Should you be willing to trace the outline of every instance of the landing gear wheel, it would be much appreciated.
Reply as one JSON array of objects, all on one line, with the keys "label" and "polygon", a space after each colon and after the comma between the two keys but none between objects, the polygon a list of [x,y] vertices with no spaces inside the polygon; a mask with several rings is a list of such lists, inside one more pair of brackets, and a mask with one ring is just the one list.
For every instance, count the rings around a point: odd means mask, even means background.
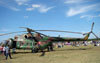
[{"label": "landing gear wheel", "polygon": [[37,47],[36,49],[35,47],[33,50],[32,48],[32,53],[37,53],[38,51]]}]

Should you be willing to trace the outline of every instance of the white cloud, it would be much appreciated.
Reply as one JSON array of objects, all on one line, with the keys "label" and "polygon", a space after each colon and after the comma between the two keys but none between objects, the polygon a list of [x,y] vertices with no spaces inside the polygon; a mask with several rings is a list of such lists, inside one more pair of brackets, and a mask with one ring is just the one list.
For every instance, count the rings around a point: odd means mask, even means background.
[{"label": "white cloud", "polygon": [[100,15],[100,14],[98,15],[99,17]]},{"label": "white cloud", "polygon": [[84,15],[82,16],[79,17],[81,18],[85,18],[87,16]]},{"label": "white cloud", "polygon": [[66,14],[68,15],[66,16],[72,16],[85,12],[85,10],[83,9],[76,10],[72,8],[70,9],[69,10]]},{"label": "white cloud", "polygon": [[79,17],[82,18],[91,18],[92,19],[93,18],[100,17],[99,15],[83,15]]},{"label": "white cloud", "polygon": [[30,0],[15,0],[18,5],[27,5],[27,2]]},{"label": "white cloud", "polygon": [[45,13],[52,9],[53,8],[55,7],[48,7],[44,5],[36,4],[32,4],[32,7],[31,8],[27,8],[26,11],[32,11],[36,9],[37,10],[41,13]]},{"label": "white cloud", "polygon": [[41,8],[42,5],[36,4],[32,4],[32,7],[28,8],[26,8],[26,11],[32,11],[36,9]]},{"label": "white cloud", "polygon": [[72,16],[80,14],[94,9],[97,5],[98,4],[93,4],[95,5],[91,5],[80,7],[76,8],[78,7],[70,8],[69,11],[66,12],[67,17],[68,16]]},{"label": "white cloud", "polygon": [[26,8],[26,11],[33,11],[35,9],[33,8]]},{"label": "white cloud", "polygon": [[15,7],[9,6],[8,6],[11,10],[15,11],[19,11],[21,10]]},{"label": "white cloud", "polygon": [[3,29],[0,29],[0,32],[5,32],[9,31],[9,30],[5,28],[1,28]]},{"label": "white cloud", "polygon": [[30,16],[24,16],[24,18],[28,18]]},{"label": "white cloud", "polygon": [[34,8],[38,8],[42,6],[38,4],[37,4],[32,4],[33,9]]},{"label": "white cloud", "polygon": [[83,15],[79,17],[82,19],[87,19],[85,20],[89,21],[93,20],[93,16],[89,15]]},{"label": "white cloud", "polygon": [[48,7],[42,6],[44,7],[40,7],[39,10],[41,13],[45,13],[55,7]]},{"label": "white cloud", "polygon": [[0,1],[0,6],[10,9],[14,11],[20,11],[20,9],[19,9],[14,6],[9,4],[9,3],[2,1]]},{"label": "white cloud", "polygon": [[65,0],[65,2],[63,3],[68,4],[74,4],[83,2],[83,0]]},{"label": "white cloud", "polygon": [[80,16],[80,18],[93,18],[95,16],[89,15],[84,15]]},{"label": "white cloud", "polygon": [[82,19],[86,19],[88,21],[94,20],[94,18],[99,18],[100,16],[98,15],[83,15],[79,17]]}]

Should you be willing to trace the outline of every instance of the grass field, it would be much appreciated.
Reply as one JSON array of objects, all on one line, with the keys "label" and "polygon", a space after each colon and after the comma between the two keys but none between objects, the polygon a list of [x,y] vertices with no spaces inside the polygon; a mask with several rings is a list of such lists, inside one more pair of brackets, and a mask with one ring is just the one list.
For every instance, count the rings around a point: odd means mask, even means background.
[{"label": "grass field", "polygon": [[15,54],[12,54],[13,59],[9,59],[8,57],[8,60],[1,60],[5,57],[1,55],[0,56],[0,63],[100,63],[100,47],[88,46],[75,47],[69,46],[65,46],[62,48],[56,48],[55,51],[51,52],[46,52],[45,56],[41,57],[40,58],[41,53],[34,53],[36,54],[30,53],[30,50],[18,50],[19,53]]}]

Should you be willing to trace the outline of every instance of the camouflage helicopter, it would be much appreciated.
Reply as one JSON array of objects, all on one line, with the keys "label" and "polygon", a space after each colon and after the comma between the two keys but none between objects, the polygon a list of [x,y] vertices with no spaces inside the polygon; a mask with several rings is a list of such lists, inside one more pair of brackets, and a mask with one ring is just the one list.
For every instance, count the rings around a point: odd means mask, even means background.
[{"label": "camouflage helicopter", "polygon": [[[11,34],[15,33],[24,32],[28,32],[26,34],[22,35],[22,39],[24,40],[18,40],[18,37],[16,37],[13,39],[11,38],[9,43],[8,44],[12,47],[10,48],[23,49],[30,49],[33,51],[31,52],[37,53],[35,52],[41,51],[42,53],[41,57],[42,56],[43,56],[45,52],[44,49],[49,48],[47,49],[53,51],[53,47],[52,43],[55,42],[59,42],[59,41],[63,42],[68,41],[86,41],[90,40],[88,41],[93,40],[100,40],[100,38],[97,37],[96,34],[94,34],[92,30],[93,30],[94,24],[93,22],[91,29],[91,31],[86,33],[76,32],[67,31],[53,30],[34,30],[26,27],[22,27],[20,28],[24,28],[28,31],[21,31],[8,33],[4,34],[0,34],[0,36]],[[58,32],[73,33],[87,35],[83,38],[74,38],[60,37],[51,37],[46,35],[36,31],[45,31]],[[97,38],[94,39],[88,39],[91,33]]]}]

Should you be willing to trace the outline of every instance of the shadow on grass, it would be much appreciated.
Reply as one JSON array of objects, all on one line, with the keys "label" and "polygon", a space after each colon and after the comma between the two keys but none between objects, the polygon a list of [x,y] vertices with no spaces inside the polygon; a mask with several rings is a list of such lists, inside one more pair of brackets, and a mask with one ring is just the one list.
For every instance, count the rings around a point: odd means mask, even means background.
[{"label": "shadow on grass", "polygon": [[[69,51],[82,50],[88,50],[93,48],[80,48],[74,49],[76,48],[64,49],[60,49],[59,47],[59,50],[50,51],[50,52],[59,51]],[[25,52],[23,51],[24,52],[20,52],[12,53],[13,54],[28,54],[33,52]],[[37,52],[40,53],[41,53],[41,51]],[[44,51],[47,52],[49,51]],[[33,54],[34,54],[35,53],[33,53]]]},{"label": "shadow on grass", "polygon": [[79,49],[69,48],[71,49],[66,49],[54,50],[57,51],[71,51],[82,50],[89,50],[93,48],[77,48]]},{"label": "shadow on grass", "polygon": [[[83,50],[87,50],[94,49],[92,47],[90,48],[73,48],[61,49],[60,48],[57,50],[51,51],[49,52],[61,51],[78,51],[79,49],[79,51]],[[29,54],[33,52],[26,52],[23,51],[14,53],[15,54]],[[49,51],[43,51],[45,52],[39,51],[38,53],[41,53],[40,57],[45,56],[45,53]],[[35,54],[36,54],[36,53],[32,53]],[[13,54],[13,53],[12,52],[12,54]]]},{"label": "shadow on grass", "polygon": [[17,52],[15,53],[11,53],[14,54],[28,54],[33,52]]}]

